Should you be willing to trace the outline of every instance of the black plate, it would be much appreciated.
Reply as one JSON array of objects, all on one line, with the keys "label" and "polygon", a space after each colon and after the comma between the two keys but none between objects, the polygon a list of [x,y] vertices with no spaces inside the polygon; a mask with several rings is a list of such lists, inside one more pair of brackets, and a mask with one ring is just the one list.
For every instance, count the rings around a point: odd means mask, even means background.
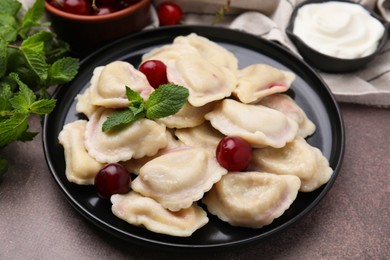
[{"label": "black plate", "polygon": [[[163,249],[182,250],[215,250],[223,248],[239,246],[258,241],[284,229],[303,217],[321,200],[331,187],[337,176],[341,165],[344,149],[344,128],[340,112],[336,103],[328,88],[314,71],[290,52],[276,44],[251,35],[223,28],[195,26],[176,26],[141,32],[115,42],[99,50],[83,60],[79,74],[70,84],[58,88],[54,96],[58,101],[56,108],[51,114],[45,117],[43,132],[43,142],[46,159],[52,175],[70,203],[85,217],[99,227],[119,237],[131,242]],[[152,233],[145,229],[133,226],[119,219],[112,214],[110,201],[99,198],[95,192],[93,186],[78,186],[67,181],[65,174],[65,163],[63,149],[57,138],[64,124],[79,119],[79,115],[75,112],[75,96],[89,86],[89,82],[94,68],[108,63],[115,60],[126,60],[138,67],[142,54],[161,45],[171,43],[174,37],[181,35],[186,35],[192,32],[196,33],[222,45],[234,53],[238,57],[240,68],[255,63],[264,63],[296,73],[297,77],[293,84],[289,93],[304,110],[317,127],[316,133],[307,140],[310,144],[319,148],[328,159],[334,171],[333,175],[329,182],[314,192],[308,193],[299,193],[297,198],[288,210],[271,224],[260,229],[254,229],[233,227],[211,215],[208,224],[194,233],[190,238],[180,238]]]}]

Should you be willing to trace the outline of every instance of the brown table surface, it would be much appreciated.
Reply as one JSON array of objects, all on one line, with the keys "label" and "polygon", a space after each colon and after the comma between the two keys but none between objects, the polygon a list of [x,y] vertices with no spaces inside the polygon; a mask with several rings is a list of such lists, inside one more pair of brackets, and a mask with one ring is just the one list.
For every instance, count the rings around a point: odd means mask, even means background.
[{"label": "brown table surface", "polygon": [[[178,259],[184,256],[188,259],[363,259],[390,259],[390,110],[350,104],[340,104],[346,131],[346,144],[344,160],[339,176],[329,192],[320,203],[301,220],[288,229],[276,234],[268,239],[242,248],[220,252],[185,255],[140,247],[113,237],[96,227],[78,213],[67,201],[50,174],[44,157],[40,135],[30,143],[15,143],[2,150],[1,154],[10,160],[11,168],[0,184],[0,259]],[[40,130],[39,119],[31,122],[33,129]]]}]

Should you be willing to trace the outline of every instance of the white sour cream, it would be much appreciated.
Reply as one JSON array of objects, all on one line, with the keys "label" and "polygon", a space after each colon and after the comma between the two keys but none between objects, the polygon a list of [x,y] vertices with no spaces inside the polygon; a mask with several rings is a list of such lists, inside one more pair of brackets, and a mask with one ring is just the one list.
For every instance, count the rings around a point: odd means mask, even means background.
[{"label": "white sour cream", "polygon": [[349,59],[357,58],[367,56],[371,54],[376,50],[379,41],[384,33],[385,29],[382,23],[370,15],[368,11],[361,6],[353,3],[331,1],[329,2],[314,4],[306,4],[300,8],[294,21],[294,26],[293,33],[304,41],[308,45],[314,49],[324,54],[335,57]]}]

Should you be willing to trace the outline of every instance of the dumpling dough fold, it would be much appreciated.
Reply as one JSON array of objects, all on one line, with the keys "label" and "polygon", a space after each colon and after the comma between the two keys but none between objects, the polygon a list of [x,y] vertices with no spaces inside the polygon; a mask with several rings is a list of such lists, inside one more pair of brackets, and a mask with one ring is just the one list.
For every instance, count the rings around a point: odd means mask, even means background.
[{"label": "dumpling dough fold", "polygon": [[225,135],[233,135],[240,136],[256,148],[270,146],[279,148],[284,146],[288,142],[293,140],[297,134],[298,130],[298,124],[280,112],[261,105],[251,105],[241,103],[232,99],[225,99],[217,105],[215,109],[204,116],[209,120],[214,128],[215,128]]},{"label": "dumpling dough fold", "polygon": [[276,218],[280,217],[290,206],[296,198],[300,185],[300,181],[298,177],[289,175],[278,175],[262,172],[229,172],[227,175],[223,176],[205,196],[202,201],[206,204],[209,212],[215,215],[222,220],[234,226],[248,227],[253,228],[260,228],[271,223]]},{"label": "dumpling dough fold", "polygon": [[170,235],[172,236],[185,237],[191,236],[195,231],[205,225],[208,221],[207,213],[195,203],[194,203],[188,208],[175,212],[170,211],[164,208],[158,203],[152,199],[141,195],[132,191],[127,194],[123,195],[118,194],[111,196],[112,208],[113,214],[119,218],[131,224],[138,226],[142,226],[153,232]]},{"label": "dumpling dough fold", "polygon": [[295,140],[289,143],[285,147],[277,149],[269,147],[253,150],[253,154],[252,161],[248,168],[253,170],[270,172],[281,175],[294,175],[300,178],[301,182],[300,192],[311,192],[328,182],[333,172],[328,161],[319,149],[308,144],[304,138],[298,136]]},{"label": "dumpling dough fold", "polygon": [[58,137],[59,143],[63,146],[64,150],[65,160],[66,164],[66,168],[65,173],[68,181],[81,185],[87,185],[94,184],[94,179],[99,170],[105,165],[97,161],[93,158],[89,156],[87,151],[84,146],[84,135],[87,122],[86,120],[79,120],[72,122],[65,125],[64,126]]},{"label": "dumpling dough fold", "polygon": [[115,110],[99,108],[91,117],[86,126],[85,142],[85,146],[90,156],[101,162],[111,163],[130,160],[132,158],[136,159],[146,156],[152,156],[156,154],[160,148],[164,148],[167,144],[166,128],[165,125],[156,123],[155,121],[143,118],[138,120],[127,126],[117,129],[110,130],[106,132],[102,132],[102,126],[106,119]]},{"label": "dumpling dough fold", "polygon": [[205,192],[211,189],[214,183],[220,180],[222,176],[227,173],[226,169],[220,166],[215,157],[210,155],[206,149],[199,148],[184,147],[162,155],[146,163],[140,170],[139,176],[132,181],[131,188],[135,191],[145,196],[150,197],[159,202],[163,207],[173,211],[177,211],[183,208],[189,207],[193,202],[202,198]]}]

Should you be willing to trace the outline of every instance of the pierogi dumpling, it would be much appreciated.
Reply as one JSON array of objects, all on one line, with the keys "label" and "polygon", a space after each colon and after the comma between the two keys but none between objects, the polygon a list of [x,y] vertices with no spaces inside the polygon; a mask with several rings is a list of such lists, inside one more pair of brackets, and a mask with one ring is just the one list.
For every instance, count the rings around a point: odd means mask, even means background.
[{"label": "pierogi dumpling", "polygon": [[276,218],[280,217],[290,206],[296,198],[300,185],[300,181],[298,177],[290,175],[278,175],[262,172],[231,172],[223,176],[205,196],[202,201],[206,205],[209,212],[215,215],[220,219],[234,226],[248,227],[253,228],[260,228],[271,223]]},{"label": "pierogi dumpling", "polygon": [[113,214],[119,218],[131,224],[144,227],[153,232],[175,236],[184,237],[190,236],[198,229],[205,225],[208,221],[207,213],[194,202],[190,207],[174,212],[168,210],[162,207],[159,203],[152,199],[141,195],[132,191],[124,195],[117,194],[111,196],[112,208]]},{"label": "pierogi dumpling", "polygon": [[85,145],[89,155],[100,162],[113,163],[121,161],[126,161],[132,158],[136,159],[146,156],[152,156],[156,154],[160,148],[164,148],[167,144],[166,129],[165,125],[159,124],[152,120],[146,119],[140,119],[127,126],[121,127],[118,129],[111,129],[106,132],[102,132],[102,126],[106,119],[114,111],[109,109],[100,108],[92,115],[86,126]]},{"label": "pierogi dumpling", "polygon": [[224,67],[219,67],[209,62],[199,55],[197,54],[184,54],[173,61],[167,62],[167,75],[168,81],[183,86],[189,90],[189,94],[188,101],[192,106],[199,107],[206,105],[208,103],[222,99],[231,95],[232,92],[236,85],[237,80],[234,73],[230,70]]},{"label": "pierogi dumpling", "polygon": [[304,138],[298,136],[295,140],[289,143],[284,147],[279,149],[268,147],[254,150],[253,152],[252,161],[248,168],[252,170],[265,171],[281,175],[293,175],[299,177],[301,181],[300,191],[305,192],[311,192],[328,182],[333,172],[329,165],[328,161],[324,156],[319,149],[308,144]]},{"label": "pierogi dumpling", "polygon": [[274,94],[263,98],[260,102],[260,104],[271,108],[277,110],[281,112],[293,120],[297,123],[299,127],[298,134],[304,138],[311,135],[315,132],[316,128],[315,124],[308,118],[306,114],[296,103],[292,98],[287,95],[283,94]]},{"label": "pierogi dumpling", "polygon": [[156,48],[147,53],[145,53],[142,57],[142,63],[148,60],[157,60],[161,61],[166,64],[170,61],[174,60],[184,54],[190,53],[197,54],[198,54],[198,50],[193,47],[189,45],[181,44],[170,44],[157,48]]},{"label": "pierogi dumpling", "polygon": [[64,126],[58,137],[59,143],[63,146],[65,158],[66,166],[65,174],[69,182],[71,182],[82,185],[94,184],[94,179],[99,170],[105,165],[98,162],[93,158],[89,156],[84,146],[84,135],[87,121],[83,120],[78,120],[65,125]]},{"label": "pierogi dumpling", "polygon": [[160,203],[163,207],[173,211],[177,211],[191,206],[193,202],[202,198],[204,193],[211,189],[214,183],[220,180],[222,176],[227,173],[226,169],[222,168],[217,161],[215,157],[210,155],[205,149],[188,147],[176,150],[162,155],[148,162],[141,168],[138,176],[132,181],[131,188],[135,191],[145,196],[152,198]]},{"label": "pierogi dumpling", "polygon": [[168,128],[191,128],[197,126],[201,124],[205,121],[204,115],[212,110],[214,106],[214,103],[209,103],[201,107],[196,107],[192,106],[189,102],[186,102],[182,108],[175,114],[167,117],[161,118],[156,120],[157,122],[165,124]]},{"label": "pierogi dumpling", "polygon": [[100,107],[91,104],[90,95],[90,88],[87,88],[82,94],[78,94],[76,97],[77,102],[76,105],[76,111],[79,113],[83,113],[88,118]]},{"label": "pierogi dumpling", "polygon": [[206,38],[198,35],[194,33],[192,33],[186,36],[179,36],[174,39],[174,46],[183,45],[187,46],[187,45],[191,46],[197,50],[202,58],[218,66],[225,67],[229,69],[234,71],[238,69],[238,60],[235,55],[226,49],[214,42],[213,42]]},{"label": "pierogi dumpling", "polygon": [[123,166],[131,173],[138,175],[141,167],[151,160],[166,153],[172,152],[176,149],[180,149],[184,146],[186,146],[186,144],[185,144],[179,140],[177,140],[170,130],[166,130],[167,142],[167,146],[159,150],[156,155],[150,156],[145,156],[141,158],[137,159],[133,158],[129,160],[122,163]]},{"label": "pierogi dumpling", "polygon": [[209,154],[215,155],[218,144],[224,136],[224,135],[211,126],[209,122],[207,121],[202,124],[198,126],[190,128],[176,129],[175,134],[180,141],[189,146],[195,147],[199,147],[207,149],[211,153]]},{"label": "pierogi dumpling", "polygon": [[282,147],[288,142],[292,141],[296,136],[298,129],[298,124],[279,111],[260,105],[254,105],[244,104],[231,99],[225,99],[219,103],[213,111],[205,115],[205,118],[211,122],[212,126],[227,136],[231,135],[240,136],[252,145],[252,147],[261,147],[270,146],[278,148]]},{"label": "pierogi dumpling", "polygon": [[126,86],[139,93],[145,100],[149,97],[150,93],[154,91],[153,87],[149,83],[146,77],[143,73],[136,69],[130,63],[122,61],[114,61],[105,66],[97,67],[94,71],[91,81],[90,92],[90,100],[92,105],[101,106],[109,108],[124,108],[130,103],[126,96]]},{"label": "pierogi dumpling", "polygon": [[287,91],[295,78],[295,74],[291,72],[283,71],[268,65],[264,64],[254,64],[246,67],[238,72],[238,85],[233,92],[238,98],[241,102],[246,103],[252,103],[256,102],[260,100],[264,97],[273,94]]}]

